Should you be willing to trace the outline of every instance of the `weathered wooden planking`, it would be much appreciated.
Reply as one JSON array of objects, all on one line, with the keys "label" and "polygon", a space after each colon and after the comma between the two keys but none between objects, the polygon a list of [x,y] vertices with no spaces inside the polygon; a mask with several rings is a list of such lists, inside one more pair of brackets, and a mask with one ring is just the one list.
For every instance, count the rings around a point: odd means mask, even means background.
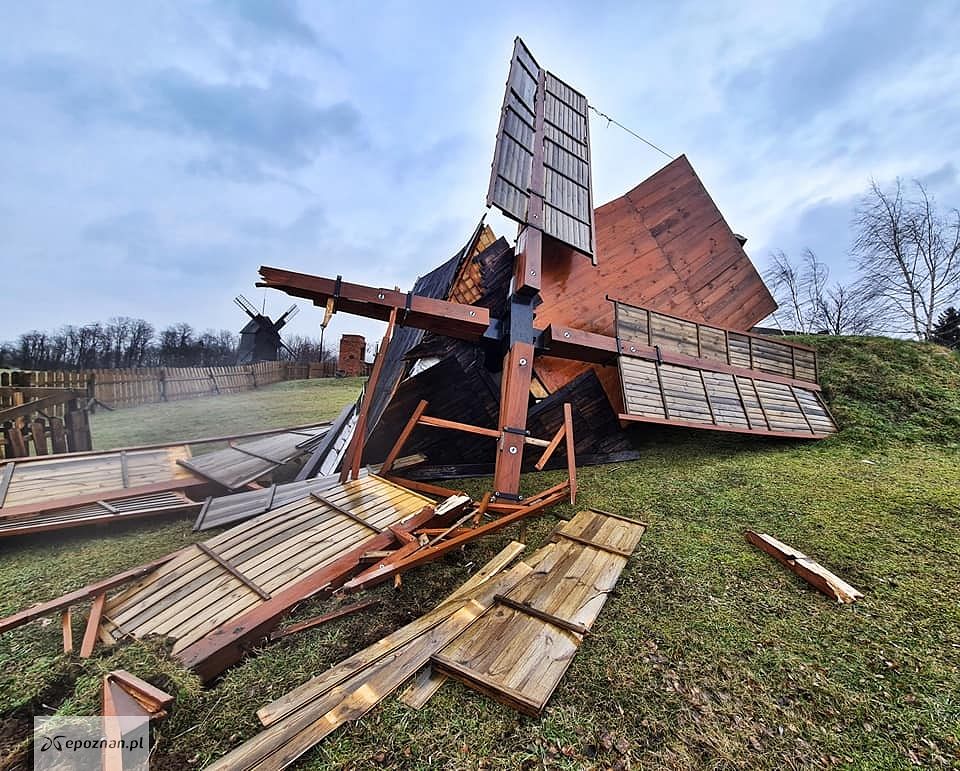
[{"label": "weathered wooden planking", "polygon": [[[181,556],[148,575],[107,602],[103,630],[109,634],[142,637],[149,634],[161,634],[175,639],[174,654],[185,649],[212,631],[267,601],[260,593],[271,594],[312,572],[320,570],[370,538],[372,532],[335,508],[343,507],[381,529],[397,524],[433,503],[427,499],[373,475],[325,489],[325,497],[337,506],[331,507],[307,495],[207,540],[203,545],[220,559],[213,559],[197,547],[189,547]],[[224,569],[220,560],[227,562],[234,571]]]},{"label": "weathered wooden planking", "polygon": [[[194,531],[200,531],[235,524],[270,511],[305,497],[312,491],[320,491],[340,484],[336,475],[280,484],[275,484],[265,488],[209,498],[205,501],[194,525]],[[361,475],[367,474],[362,470]]]},{"label": "weathered wooden planking", "polygon": [[0,521],[0,538],[75,527],[110,524],[117,521],[157,515],[165,515],[189,512],[200,508],[201,504],[176,491],[164,491],[155,493],[55,510]]},{"label": "weathered wooden planking", "polygon": [[617,301],[616,306],[616,334],[622,345],[658,346],[662,349],[709,361],[717,361],[731,366],[813,383],[817,382],[816,352],[808,346],[710,325]]},{"label": "weathered wooden planking", "polygon": [[169,482],[171,489],[187,486],[192,482],[199,486],[202,481],[177,463],[190,457],[190,450],[185,444],[152,450],[116,452],[60,458],[54,456],[26,463],[17,463],[10,475],[3,506],[0,510],[0,519],[76,506],[91,502],[129,497],[139,492],[157,491]]},{"label": "weathered wooden planking", "polygon": [[588,106],[586,97],[538,66],[521,39],[517,38],[511,60],[492,166],[487,202],[522,224],[530,223],[556,239],[591,257],[595,250]]},{"label": "weathered wooden planking", "polygon": [[516,544],[511,544],[477,575],[434,610],[358,653],[257,712],[267,728],[213,764],[209,769],[278,769],[287,767],[305,752],[343,724],[361,717],[370,709],[394,691],[426,664],[432,654],[468,626],[492,604],[494,595],[507,592],[530,572],[530,567],[521,563],[505,573],[500,572],[507,563],[516,556]]},{"label": "weathered wooden planking", "polygon": [[851,603],[863,597],[862,593],[808,556],[767,534],[747,530],[744,534],[747,541],[773,557],[820,591],[840,603]]},{"label": "weathered wooden planking", "polygon": [[814,439],[823,438],[837,432],[837,426],[817,391],[798,385],[768,380],[769,375],[759,372],[753,377],[700,369],[695,366],[683,366],[625,355],[619,358],[625,412],[620,419],[734,432]]},{"label": "weathered wooden planking", "polygon": [[267,437],[235,445],[190,459],[182,459],[179,463],[199,475],[232,490],[243,487],[281,465],[297,458],[309,451],[328,431],[330,427],[317,427]]},{"label": "weathered wooden planking", "polygon": [[565,672],[586,631],[594,622],[627,561],[625,554],[632,553],[645,529],[643,524],[584,510],[558,530],[558,536],[569,534],[575,538],[560,538],[537,553],[535,571],[507,593],[508,603],[500,600],[476,622],[431,658],[434,668],[527,714],[539,715]]}]

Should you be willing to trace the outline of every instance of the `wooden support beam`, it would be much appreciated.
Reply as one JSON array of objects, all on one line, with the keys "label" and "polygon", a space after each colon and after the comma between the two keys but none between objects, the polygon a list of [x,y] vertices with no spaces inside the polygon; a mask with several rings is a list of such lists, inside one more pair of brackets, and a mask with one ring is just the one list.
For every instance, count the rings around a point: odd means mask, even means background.
[{"label": "wooden support beam", "polygon": [[575,451],[575,445],[573,429],[572,407],[569,402],[565,402],[563,406],[564,416],[564,431],[566,443],[566,448],[568,475],[570,498],[570,503],[575,504],[578,490]]},{"label": "wooden support beam", "polygon": [[530,386],[533,369],[534,345],[528,342],[514,342],[504,359],[498,428],[500,433],[494,472],[494,489],[496,496],[514,500],[518,496]]},{"label": "wooden support beam", "polygon": [[432,561],[448,551],[539,512],[563,499],[567,495],[568,482],[564,482],[536,496],[525,506],[485,524],[432,546],[423,547],[407,558],[379,569],[369,570],[364,573],[362,580],[360,576],[344,584],[344,590],[352,592],[368,588],[391,579],[396,575],[426,562]]},{"label": "wooden support beam", "polygon": [[377,533],[383,533],[383,529],[376,527],[353,512],[332,502],[317,492],[310,492],[311,497],[336,512]]},{"label": "wooden support beam", "polygon": [[534,607],[528,603],[515,600],[505,595],[495,595],[494,601],[512,609],[539,619],[559,628],[585,636],[589,632],[586,626],[559,617]]},{"label": "wooden support beam", "polygon": [[397,308],[393,308],[389,315],[388,325],[375,360],[372,372],[365,385],[363,398],[359,412],[354,433],[347,451],[343,459],[340,475],[340,482],[344,483],[349,478],[358,479],[362,456],[366,441],[366,421],[392,337],[397,317]]},{"label": "wooden support beam", "polygon": [[108,578],[93,583],[55,599],[31,607],[0,620],[0,633],[16,628],[38,618],[66,609],[73,605],[139,578],[182,554],[186,549],[182,549],[150,562],[127,570]]},{"label": "wooden support beam", "polygon": [[575,542],[588,547],[596,549],[627,558],[632,555],[632,551],[623,550],[612,546],[594,541],[590,539],[567,533],[558,531],[553,534],[552,541],[561,538]]},{"label": "wooden support beam", "polygon": [[565,426],[561,426],[550,441],[540,458],[535,464],[535,468],[539,471],[542,471],[544,467],[551,457],[559,445],[563,438],[565,430]]},{"label": "wooden support beam", "polygon": [[429,404],[427,400],[421,400],[413,412],[384,461],[378,473],[384,475],[390,472],[399,455]]},{"label": "wooden support beam", "polygon": [[97,595],[93,601],[81,645],[80,653],[79,654],[81,658],[89,658],[92,654],[97,639],[105,602],[106,600],[106,591]]},{"label": "wooden support beam", "polygon": [[195,544],[202,553],[215,562],[235,578],[264,600],[268,600],[272,597],[251,579],[245,575],[229,562],[204,543],[200,542]]},{"label": "wooden support beam", "polygon": [[389,481],[405,488],[437,498],[444,499],[454,496],[463,495],[462,491],[458,491],[448,488],[425,482],[388,475],[383,477]]},{"label": "wooden support beam", "polygon": [[271,641],[285,637],[323,625],[329,622],[355,613],[367,608],[379,605],[381,601],[379,598],[371,598],[345,606],[274,632],[270,637]]},{"label": "wooden support beam", "polygon": [[746,530],[744,534],[746,540],[774,558],[823,593],[841,603],[851,603],[862,597],[863,594],[806,555],[767,534]]},{"label": "wooden support beam", "polygon": [[73,649],[72,620],[72,615],[69,607],[63,610],[61,614],[61,622],[63,645],[63,649],[64,653],[68,654],[72,653]]}]

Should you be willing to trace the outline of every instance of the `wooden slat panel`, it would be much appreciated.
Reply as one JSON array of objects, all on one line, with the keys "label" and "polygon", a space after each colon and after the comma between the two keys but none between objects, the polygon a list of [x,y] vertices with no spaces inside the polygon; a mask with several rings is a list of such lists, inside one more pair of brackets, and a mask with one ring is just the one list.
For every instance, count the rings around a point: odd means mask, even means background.
[{"label": "wooden slat panel", "polygon": [[586,631],[592,626],[625,564],[644,531],[644,525],[587,511],[579,513],[559,530],[559,534],[571,536],[542,549],[530,560],[538,562],[536,571],[507,594],[508,602],[500,602],[431,659],[435,668],[527,714],[539,715],[568,667]]}]

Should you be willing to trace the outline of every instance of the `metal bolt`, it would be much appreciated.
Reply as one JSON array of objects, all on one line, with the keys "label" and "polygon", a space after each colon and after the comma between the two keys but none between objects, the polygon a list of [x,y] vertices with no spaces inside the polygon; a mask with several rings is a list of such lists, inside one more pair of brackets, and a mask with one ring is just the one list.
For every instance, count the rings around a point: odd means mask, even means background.
[{"label": "metal bolt", "polygon": [[378,294],[378,298],[379,300],[383,300],[385,299],[385,295],[383,292],[379,292]]},{"label": "metal bolt", "polygon": [[472,310],[471,309],[468,313],[468,314],[470,317],[474,317],[476,316],[476,312]]},{"label": "metal bolt", "polygon": [[571,337],[571,333],[569,331],[565,331],[563,334],[564,339],[565,338],[569,338]]},{"label": "metal bolt", "polygon": [[636,352],[637,350],[635,346],[631,346],[630,349],[631,352]]},{"label": "metal bolt", "polygon": [[536,271],[531,269],[529,272],[531,276],[535,276],[537,275]]},{"label": "metal bolt", "polygon": [[520,358],[519,363],[520,366],[526,366],[527,364],[527,359],[525,358]]},{"label": "metal bolt", "polygon": [[516,446],[510,446],[508,452],[513,455],[517,454],[518,450]]}]

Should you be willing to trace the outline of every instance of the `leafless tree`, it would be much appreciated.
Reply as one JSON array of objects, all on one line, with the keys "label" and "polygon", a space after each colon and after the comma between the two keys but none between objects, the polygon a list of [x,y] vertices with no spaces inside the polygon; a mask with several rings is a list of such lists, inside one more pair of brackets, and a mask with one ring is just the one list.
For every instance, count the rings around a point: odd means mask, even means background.
[{"label": "leafless tree", "polygon": [[891,310],[901,322],[897,331],[913,333],[920,340],[932,339],[937,313],[960,296],[960,211],[952,209],[942,214],[922,183],[914,181],[915,198],[908,198],[902,181],[898,178],[892,190],[887,192],[874,180],[861,203],[855,216],[856,236],[854,252],[861,275],[860,287],[863,292]]},{"label": "leafless tree", "polygon": [[862,335],[883,330],[884,316],[876,301],[858,286],[836,282],[829,284],[829,266],[820,260],[810,248],[803,250],[800,262],[795,262],[782,251],[772,254],[773,263],[764,276],[780,308],[771,316],[781,330],[809,334],[824,332],[837,335],[847,334]]}]

